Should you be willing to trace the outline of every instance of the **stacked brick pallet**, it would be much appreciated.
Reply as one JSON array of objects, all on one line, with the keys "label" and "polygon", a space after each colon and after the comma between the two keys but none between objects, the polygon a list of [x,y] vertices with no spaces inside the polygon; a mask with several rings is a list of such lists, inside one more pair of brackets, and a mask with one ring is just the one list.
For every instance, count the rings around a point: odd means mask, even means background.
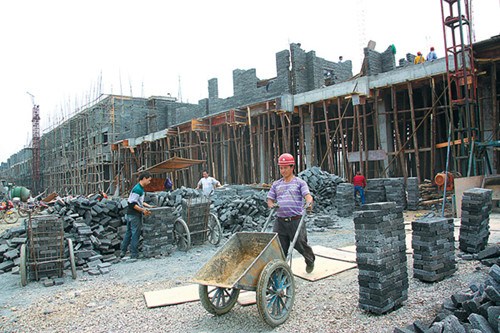
[{"label": "stacked brick pallet", "polygon": [[362,205],[362,210],[354,213],[356,248],[356,257],[359,273],[358,279],[359,283],[359,305],[361,309],[377,314],[383,314],[398,308],[408,297],[408,278],[403,209],[392,202]]},{"label": "stacked brick pallet", "polygon": [[395,202],[399,206],[406,208],[406,196],[405,189],[404,178],[386,178],[384,181],[384,186],[386,198],[386,201],[391,202]]},{"label": "stacked brick pallet", "polygon": [[418,208],[420,196],[419,195],[419,191],[418,178],[414,177],[408,177],[407,180],[406,188],[407,194],[407,209],[410,210],[417,210]]},{"label": "stacked brick pallet", "polygon": [[462,200],[462,212],[459,242],[459,246],[460,250],[470,253],[477,253],[485,248],[488,242],[489,234],[489,218],[492,208],[492,190],[478,188],[474,188],[464,192]]},{"label": "stacked brick pallet", "polygon": [[172,232],[174,223],[178,216],[176,215],[174,207],[161,207],[149,209],[152,214],[143,218],[142,237],[143,235],[142,252],[146,258],[162,255],[169,255],[173,250],[173,236]]},{"label": "stacked brick pallet", "polygon": [[382,178],[376,178],[374,179],[368,179],[367,181],[367,185],[365,189],[365,194],[366,202],[367,204],[381,202],[386,202],[386,194],[384,184],[386,179]]},{"label": "stacked brick pallet", "polygon": [[454,226],[453,219],[434,217],[421,219],[412,222],[412,247],[414,251],[413,258],[413,276],[418,279],[425,282],[434,282],[442,280],[447,277],[452,275],[456,270],[456,262],[454,252]]},{"label": "stacked brick pallet", "polygon": [[337,209],[337,215],[341,217],[346,217],[351,216],[355,208],[355,202],[353,197],[354,191],[354,186],[349,183],[342,183],[337,185],[337,191],[335,201]]}]

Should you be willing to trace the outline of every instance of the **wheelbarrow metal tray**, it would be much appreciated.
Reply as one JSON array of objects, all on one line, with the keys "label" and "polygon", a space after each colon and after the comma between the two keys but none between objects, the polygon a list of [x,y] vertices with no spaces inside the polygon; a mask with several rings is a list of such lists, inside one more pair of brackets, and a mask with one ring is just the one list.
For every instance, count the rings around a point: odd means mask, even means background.
[{"label": "wheelbarrow metal tray", "polygon": [[285,259],[277,233],[245,232],[238,232],[233,235],[196,274],[193,279],[193,282],[203,285],[220,287],[225,288],[234,288],[252,291],[255,291],[260,274],[266,264],[275,259]]}]

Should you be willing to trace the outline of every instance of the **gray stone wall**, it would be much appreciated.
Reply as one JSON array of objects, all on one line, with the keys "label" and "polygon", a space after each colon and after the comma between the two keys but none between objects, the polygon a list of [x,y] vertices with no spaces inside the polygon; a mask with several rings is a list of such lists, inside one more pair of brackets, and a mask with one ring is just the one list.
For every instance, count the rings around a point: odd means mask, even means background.
[{"label": "gray stone wall", "polygon": [[365,59],[367,66],[365,75],[374,75],[392,70],[395,68],[395,55],[393,54],[392,47],[390,46],[382,53],[377,52],[377,51],[366,48],[364,49]]}]

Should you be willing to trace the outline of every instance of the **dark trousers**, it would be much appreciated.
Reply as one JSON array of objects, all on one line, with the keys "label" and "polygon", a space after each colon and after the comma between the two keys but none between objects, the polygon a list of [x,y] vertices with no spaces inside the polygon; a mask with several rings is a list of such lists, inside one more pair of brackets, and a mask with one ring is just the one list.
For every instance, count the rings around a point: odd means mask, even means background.
[{"label": "dark trousers", "polygon": [[[274,224],[273,231],[277,233],[279,237],[280,243],[286,258],[287,256],[290,245],[294,238],[295,234],[300,222],[300,219],[294,220],[287,222],[281,221],[278,219]],[[312,249],[307,242],[307,234],[306,229],[304,224],[299,232],[299,235],[294,247],[304,258],[307,265],[315,261],[315,256]]]},{"label": "dark trousers", "polygon": [[139,241],[141,233],[142,227],[142,216],[137,214],[126,214],[125,219],[127,222],[127,230],[122,241],[121,246],[121,250],[122,254],[126,253],[129,246],[130,245],[131,258],[138,258],[138,251]]}]

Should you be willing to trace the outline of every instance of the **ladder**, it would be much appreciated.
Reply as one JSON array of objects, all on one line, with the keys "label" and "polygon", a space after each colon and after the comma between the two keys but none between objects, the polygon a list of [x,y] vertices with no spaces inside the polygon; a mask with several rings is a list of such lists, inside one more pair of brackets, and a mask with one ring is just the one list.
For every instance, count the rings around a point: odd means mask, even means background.
[{"label": "ladder", "polygon": [[472,45],[472,23],[471,0],[441,0],[443,34],[446,53],[445,55],[447,71],[448,99],[450,110],[448,121],[452,122],[452,141],[457,141],[461,143],[454,146],[455,169],[462,174],[467,176],[476,175],[476,170],[480,170],[484,167],[475,159],[474,145],[476,141],[481,141],[479,128],[480,122],[477,98],[477,82]]}]

